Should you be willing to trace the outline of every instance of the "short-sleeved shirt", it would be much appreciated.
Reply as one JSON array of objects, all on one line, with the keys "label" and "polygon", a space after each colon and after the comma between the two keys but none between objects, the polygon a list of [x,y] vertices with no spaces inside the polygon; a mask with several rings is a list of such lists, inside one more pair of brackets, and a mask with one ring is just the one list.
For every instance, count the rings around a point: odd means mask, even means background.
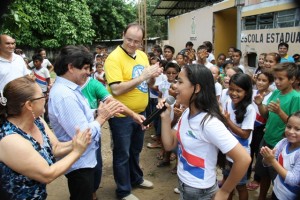
[{"label": "short-sleeved shirt", "polygon": [[46,92],[48,90],[47,85],[48,87],[47,79],[50,78],[50,74],[48,69],[43,67],[39,69],[34,68],[32,71],[34,74],[36,78],[35,80],[42,89],[43,92]]},{"label": "short-sleeved shirt", "polygon": [[[126,82],[136,78],[140,76],[145,68],[149,65],[148,59],[146,54],[139,50],[136,51],[136,55],[134,58],[130,56],[119,46],[112,52],[111,52],[105,62],[105,66],[104,67],[108,85],[115,83]],[[137,113],[143,112],[148,104],[148,85],[146,81],[143,82],[130,91],[124,94],[116,96],[114,94],[113,97],[121,102],[125,105],[130,109]],[[108,87],[109,92],[112,93],[110,87]]]},{"label": "short-sleeved shirt", "polygon": [[297,195],[299,198],[300,190],[300,149],[298,148],[295,149],[291,151],[289,148],[291,144],[286,138],[285,138],[278,142],[275,148],[276,149],[275,156],[276,159],[279,163],[287,172],[285,179],[278,174],[275,179],[274,181],[274,185],[273,190],[276,195],[277,199],[293,200],[297,199]]},{"label": "short-sleeved shirt", "polygon": [[[274,147],[283,137],[284,130],[286,126],[287,125],[283,122],[278,114],[269,111],[269,113],[266,125],[264,139],[269,146]],[[268,101],[268,105],[271,102],[276,102],[278,98],[280,102],[280,107],[285,113],[285,114],[289,116],[295,112],[300,110],[300,96],[298,92],[294,90],[288,93],[283,95],[280,90],[276,89],[277,90],[274,90],[271,96]]]},{"label": "short-sleeved shirt", "polygon": [[3,89],[7,83],[13,80],[29,74],[29,70],[27,70],[27,68],[23,58],[22,57],[18,55],[13,53],[12,57],[12,61],[7,60],[1,57],[0,58],[0,90],[4,90]]},{"label": "short-sleeved shirt", "polygon": [[191,118],[189,118],[189,107],[183,113],[179,122],[174,129],[177,130],[178,146],[178,176],[181,181],[192,187],[203,189],[211,187],[216,183],[216,167],[219,148],[222,153],[226,154],[236,146],[238,142],[228,130],[222,122],[215,117],[208,118],[202,127],[201,122],[207,113],[202,112]]},{"label": "short-sleeved shirt", "polygon": [[[226,103],[224,110],[228,110],[227,111],[230,115],[230,119],[234,124],[240,128],[245,130],[253,130],[256,117],[256,113],[255,109],[252,104],[249,104],[246,109],[246,113],[245,113],[243,121],[240,123],[239,124],[236,120],[235,109],[231,99],[229,98]],[[229,129],[231,133],[235,136],[240,143],[247,151],[250,155],[250,146],[252,139],[252,131],[251,132],[248,138],[245,139],[237,135],[230,129]],[[230,159],[229,159],[230,161],[232,160]]]},{"label": "short-sleeved shirt", "polygon": [[215,82],[215,86],[216,96],[221,96],[222,90],[222,86],[219,82]]},{"label": "short-sleeved shirt", "polygon": [[286,57],[281,57],[280,63],[289,62],[295,63],[295,62],[294,58],[288,55],[284,56]]},{"label": "short-sleeved shirt", "polygon": [[[29,199],[38,200],[42,200],[46,199],[47,195],[46,190],[46,184],[36,181],[16,172],[10,168],[4,163],[0,161],[0,179],[1,185],[3,190],[7,192],[11,199],[18,200]],[[0,136],[0,141],[5,137],[9,135],[16,134],[20,135],[25,139],[29,141],[33,147],[46,161],[51,166],[55,161],[54,157],[52,153],[52,149],[49,138],[45,132],[44,126],[40,120],[36,119],[34,123],[37,125],[42,134],[43,142],[42,146],[31,136],[23,131],[13,124],[8,121],[4,122],[1,127]]]},{"label": "short-sleeved shirt", "polygon": [[96,80],[89,77],[85,84],[81,87],[81,90],[83,94],[88,101],[91,108],[93,109],[97,109],[99,104],[97,100],[104,101],[110,96],[111,96],[109,92],[107,90],[103,85],[103,84]]}]

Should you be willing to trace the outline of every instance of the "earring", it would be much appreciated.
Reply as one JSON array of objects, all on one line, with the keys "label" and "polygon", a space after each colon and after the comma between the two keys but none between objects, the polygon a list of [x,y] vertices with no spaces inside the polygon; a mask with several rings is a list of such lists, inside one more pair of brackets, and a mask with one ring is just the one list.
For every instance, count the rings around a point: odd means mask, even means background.
[{"label": "earring", "polygon": [[34,112],[33,110],[32,112],[33,118],[36,119]]}]

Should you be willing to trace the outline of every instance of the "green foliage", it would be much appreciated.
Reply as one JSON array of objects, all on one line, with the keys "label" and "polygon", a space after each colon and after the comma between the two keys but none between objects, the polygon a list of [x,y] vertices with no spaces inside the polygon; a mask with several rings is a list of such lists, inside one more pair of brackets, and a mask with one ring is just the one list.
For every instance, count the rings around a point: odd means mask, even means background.
[{"label": "green foliage", "polygon": [[94,30],[92,28],[92,20],[89,9],[86,3],[86,0],[29,0],[25,1],[21,0],[15,0],[9,8],[10,12],[4,16],[4,22],[1,28],[1,32],[9,33],[18,40],[18,46],[27,46],[35,48],[37,47],[54,48],[58,48],[62,46],[73,44],[90,44],[95,34]]},{"label": "green foliage", "polygon": [[106,40],[117,39],[122,37],[122,32],[128,23],[132,22],[137,21],[137,13],[136,9],[132,3],[127,3],[123,0],[87,0],[93,20],[93,28],[96,33],[95,42],[98,42],[102,40]]},{"label": "green foliage", "polygon": [[[89,44],[103,40],[117,39],[122,37],[122,32],[126,25],[131,22],[138,21],[136,1],[122,0],[25,0],[14,0],[9,7],[7,13],[1,17],[3,23],[0,26],[0,33],[5,33],[15,37],[19,46],[25,46],[29,48],[36,48],[40,47],[49,48],[59,48],[63,46],[72,44],[76,45],[81,44]],[[152,17],[150,15],[158,1],[159,0],[147,0],[147,13],[148,37],[160,37],[164,40],[167,36],[167,21],[162,17]]]},{"label": "green foliage", "polygon": [[151,16],[151,14],[155,8],[159,0],[148,0],[146,1],[147,7],[146,6],[147,13],[147,17],[146,15],[147,21],[147,37],[159,37],[164,40],[166,40],[168,36],[167,33],[167,19],[166,21],[165,17],[159,16]]}]

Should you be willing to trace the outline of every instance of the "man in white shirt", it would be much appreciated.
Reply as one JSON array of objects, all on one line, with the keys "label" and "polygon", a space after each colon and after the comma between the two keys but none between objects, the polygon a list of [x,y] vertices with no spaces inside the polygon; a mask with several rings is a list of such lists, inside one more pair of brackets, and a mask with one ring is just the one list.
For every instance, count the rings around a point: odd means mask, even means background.
[{"label": "man in white shirt", "polygon": [[28,70],[24,61],[22,57],[14,53],[14,50],[16,46],[15,39],[7,35],[0,35],[0,90],[4,90],[3,89],[7,83],[15,79],[29,74],[29,70]]}]

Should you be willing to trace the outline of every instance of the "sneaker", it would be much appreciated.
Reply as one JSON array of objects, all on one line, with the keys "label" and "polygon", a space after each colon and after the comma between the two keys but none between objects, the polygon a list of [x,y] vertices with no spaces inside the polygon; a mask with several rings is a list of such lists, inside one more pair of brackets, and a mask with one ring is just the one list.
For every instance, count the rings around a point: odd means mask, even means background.
[{"label": "sneaker", "polygon": [[122,198],[121,200],[139,200],[135,195],[131,194],[130,194],[127,196]]},{"label": "sneaker", "polygon": [[180,194],[180,192],[178,188],[174,188],[174,192],[177,194]]},{"label": "sneaker", "polygon": [[149,181],[144,179],[143,181],[139,186],[140,188],[151,189],[153,188],[153,183]]}]

